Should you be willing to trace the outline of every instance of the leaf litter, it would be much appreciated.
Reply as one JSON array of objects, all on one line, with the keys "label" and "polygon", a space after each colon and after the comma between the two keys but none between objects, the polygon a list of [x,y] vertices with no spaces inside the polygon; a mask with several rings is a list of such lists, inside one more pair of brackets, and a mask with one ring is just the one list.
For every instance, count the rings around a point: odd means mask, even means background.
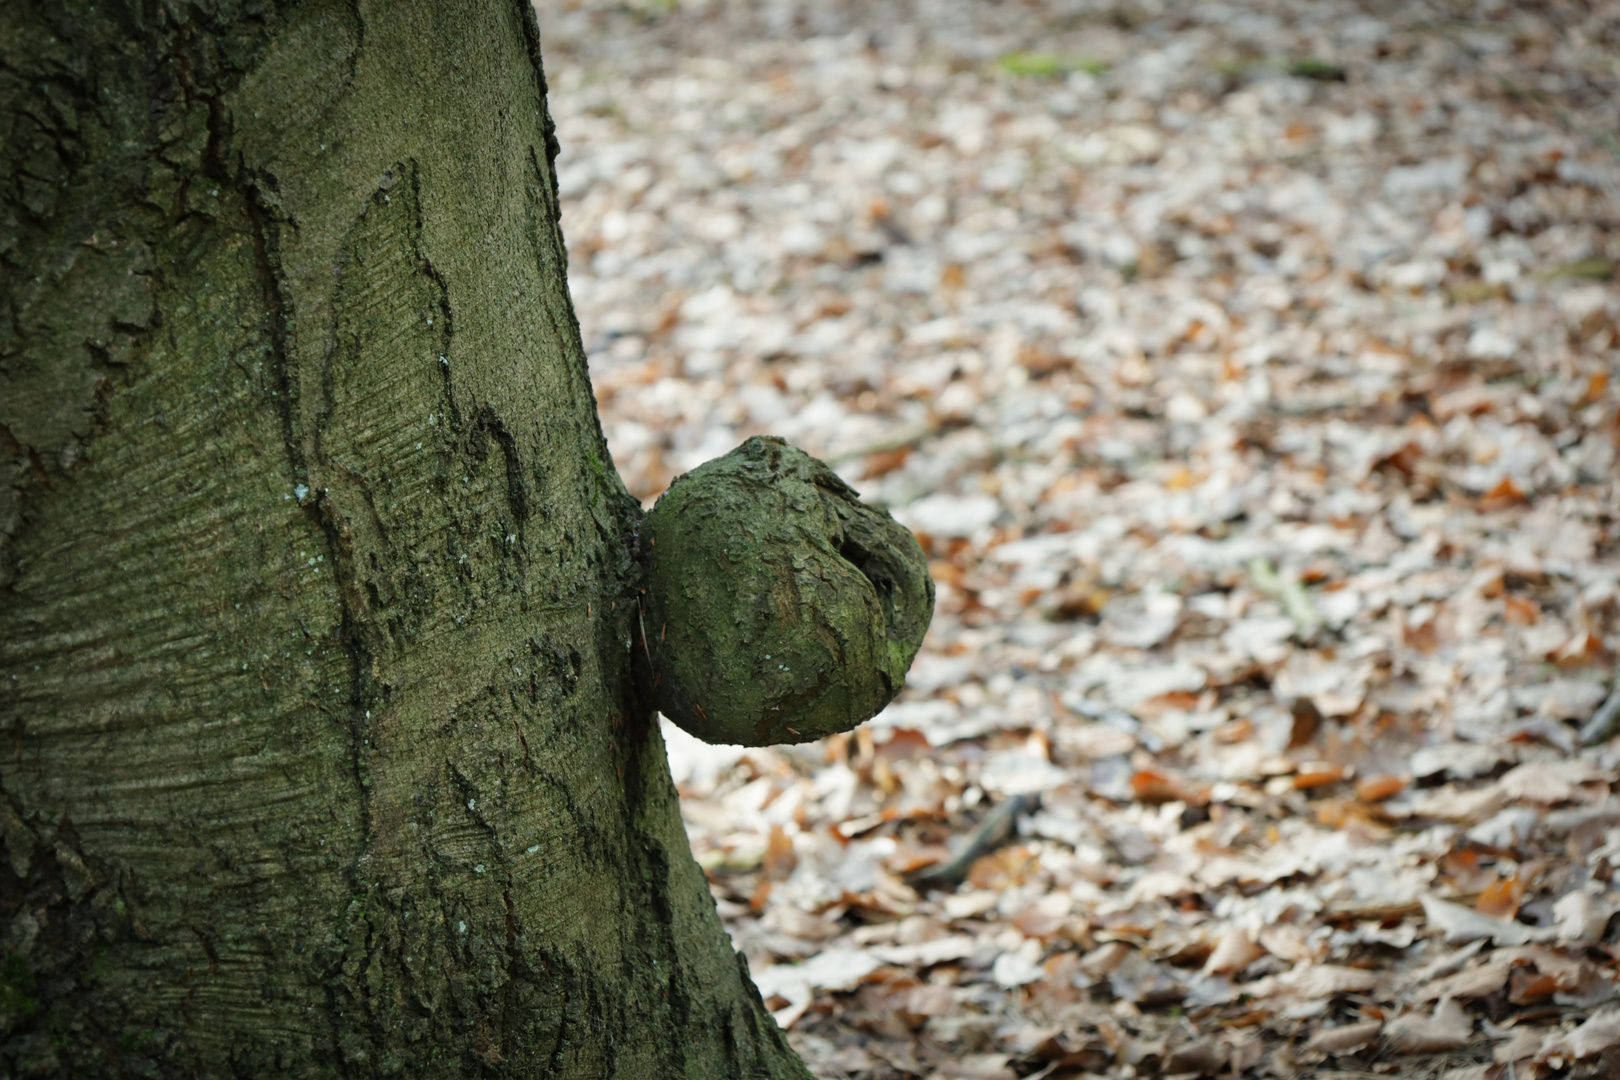
[{"label": "leaf litter", "polygon": [[940,593],[936,622],[899,699],[863,729],[813,745],[756,750],[704,746],[665,727],[690,838],[728,930],[789,1037],[820,1077],[1431,1076],[1455,1079],[1620,1076],[1618,891],[1620,570],[1617,158],[1612,126],[1620,5],[1241,3],[1173,7],[1148,0],[1018,4],[544,0],[539,5],[574,295],[608,443],[625,481],[648,505],[675,475],[757,433],[789,437],[920,534]]}]

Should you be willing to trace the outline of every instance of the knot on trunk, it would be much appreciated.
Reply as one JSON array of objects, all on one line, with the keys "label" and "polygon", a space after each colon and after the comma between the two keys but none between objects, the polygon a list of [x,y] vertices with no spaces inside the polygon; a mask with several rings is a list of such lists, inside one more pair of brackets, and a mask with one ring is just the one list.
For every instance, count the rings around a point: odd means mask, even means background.
[{"label": "knot on trunk", "polygon": [[930,622],[935,597],[924,554],[914,536],[884,511],[867,506],[826,464],[774,437],[753,437],[731,452],[677,478],[643,522],[648,577],[646,629],[654,705],[682,728],[705,741],[759,746],[808,741],[853,728],[881,710],[898,692]]}]

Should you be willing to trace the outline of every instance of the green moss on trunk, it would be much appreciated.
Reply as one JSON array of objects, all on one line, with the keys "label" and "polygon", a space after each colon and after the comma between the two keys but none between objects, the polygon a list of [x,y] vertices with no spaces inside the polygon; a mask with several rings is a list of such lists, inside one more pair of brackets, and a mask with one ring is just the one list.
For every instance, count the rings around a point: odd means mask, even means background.
[{"label": "green moss on trunk", "polygon": [[676,479],[644,523],[648,568],[647,624],[653,699],[662,712],[691,733],[710,742],[753,745],[804,742],[851,729],[879,712],[898,692],[930,622],[935,597],[924,554],[914,536],[883,511],[868,507],[827,465],[776,438],[758,437]]},{"label": "green moss on trunk", "polygon": [[806,1076],[743,975],[688,850],[657,732],[630,692],[636,508],[607,462],[566,284],[537,30],[522,0],[163,4],[99,0],[93,5],[0,4],[0,393],[0,933],[0,1074],[43,1076]]}]

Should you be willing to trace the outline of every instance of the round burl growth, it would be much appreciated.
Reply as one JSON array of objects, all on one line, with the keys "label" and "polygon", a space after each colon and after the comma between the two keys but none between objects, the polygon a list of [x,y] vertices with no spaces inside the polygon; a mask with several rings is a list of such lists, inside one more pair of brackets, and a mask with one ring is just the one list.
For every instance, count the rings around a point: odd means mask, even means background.
[{"label": "round burl growth", "polygon": [[730,453],[677,478],[643,523],[649,569],[645,625],[656,707],[682,728],[707,742],[762,745],[808,741],[853,728],[881,710],[897,694],[931,619],[935,592],[918,541],[885,512],[864,505],[827,465],[777,438],[753,437]]}]

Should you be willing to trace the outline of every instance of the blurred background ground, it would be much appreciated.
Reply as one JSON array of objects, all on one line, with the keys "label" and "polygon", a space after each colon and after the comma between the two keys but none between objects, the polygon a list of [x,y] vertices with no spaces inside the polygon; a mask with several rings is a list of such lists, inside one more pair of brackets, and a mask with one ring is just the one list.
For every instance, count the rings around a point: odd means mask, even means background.
[{"label": "blurred background ground", "polygon": [[631,490],[649,504],[673,476],[757,433],[779,434],[827,461],[921,536],[940,592],[935,624],[900,699],[852,737],[759,752],[707,747],[666,729],[694,851],[768,1002],[819,1077],[1444,1076],[1453,1080],[1620,1075],[1613,865],[1620,862],[1620,745],[1608,737],[1620,630],[1620,491],[1617,484],[1620,4],[1023,2],[539,2],[573,290],[611,451]]}]

